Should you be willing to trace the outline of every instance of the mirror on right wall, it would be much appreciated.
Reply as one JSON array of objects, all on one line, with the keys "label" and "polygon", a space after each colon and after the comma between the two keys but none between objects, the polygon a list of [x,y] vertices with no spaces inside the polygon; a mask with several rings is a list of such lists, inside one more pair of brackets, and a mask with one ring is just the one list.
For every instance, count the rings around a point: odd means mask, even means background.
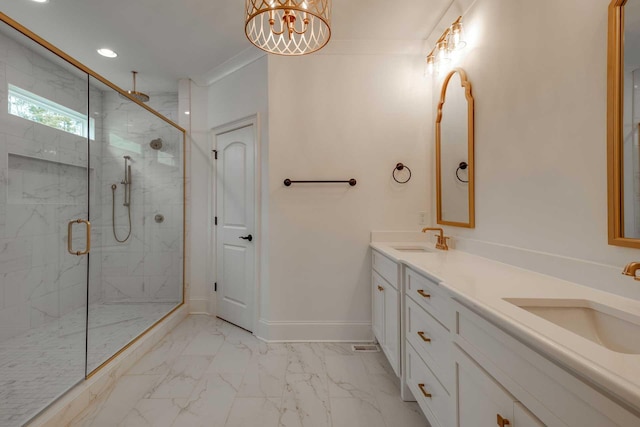
[{"label": "mirror on right wall", "polygon": [[613,0],[609,7],[608,84],[608,117],[607,121],[608,147],[608,240],[610,245],[640,248],[640,23],[640,0]]},{"label": "mirror on right wall", "polygon": [[475,228],[474,169],[474,101],[471,89],[471,85],[463,69],[457,68],[448,73],[443,82],[440,99],[438,105],[436,123],[436,178],[437,200],[437,224],[470,228]]}]

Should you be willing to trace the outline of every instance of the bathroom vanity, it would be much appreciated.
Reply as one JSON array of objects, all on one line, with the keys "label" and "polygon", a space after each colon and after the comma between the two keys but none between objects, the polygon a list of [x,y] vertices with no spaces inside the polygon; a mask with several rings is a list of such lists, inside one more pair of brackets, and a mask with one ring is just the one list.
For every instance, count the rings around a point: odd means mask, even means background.
[{"label": "bathroom vanity", "polygon": [[[410,391],[433,427],[516,426],[577,426],[581,427],[640,426],[640,362],[639,335],[633,333],[640,328],[640,303],[611,294],[458,251],[437,251],[420,244],[372,243],[374,333],[404,387]],[[615,328],[623,338],[617,342],[605,338],[607,328]]]}]

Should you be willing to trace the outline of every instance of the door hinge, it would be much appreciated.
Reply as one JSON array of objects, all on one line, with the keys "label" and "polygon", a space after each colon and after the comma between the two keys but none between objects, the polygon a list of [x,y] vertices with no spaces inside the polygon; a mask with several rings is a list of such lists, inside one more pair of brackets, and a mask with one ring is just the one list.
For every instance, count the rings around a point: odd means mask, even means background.
[{"label": "door hinge", "polygon": [[215,282],[214,285],[214,292],[217,292],[217,282]]},{"label": "door hinge", "polygon": [[214,217],[214,225],[216,225],[217,227],[218,223],[218,217],[216,217],[218,216]]},{"label": "door hinge", "polygon": [[214,159],[217,160],[218,158],[218,150],[212,150],[214,154]]}]

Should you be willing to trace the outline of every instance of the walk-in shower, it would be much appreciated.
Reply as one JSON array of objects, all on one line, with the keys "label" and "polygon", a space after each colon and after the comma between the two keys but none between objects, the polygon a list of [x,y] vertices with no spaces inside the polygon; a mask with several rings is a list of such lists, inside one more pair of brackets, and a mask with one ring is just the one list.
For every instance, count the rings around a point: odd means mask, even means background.
[{"label": "walk-in shower", "polygon": [[131,157],[125,154],[124,159],[124,177],[121,183],[124,189],[124,199],[123,206],[126,207],[128,220],[128,231],[126,236],[123,240],[118,238],[116,228],[116,196],[117,184],[111,184],[112,196],[112,229],[115,240],[119,243],[125,243],[130,238],[132,230],[131,211],[131,194],[132,176],[131,165],[127,162],[131,161]]},{"label": "walk-in shower", "polygon": [[[0,12],[0,104],[0,160],[0,427],[23,425],[173,311],[183,302],[184,242],[184,130],[165,117],[178,117],[178,93],[157,95],[143,106],[102,78],[87,74],[89,70],[51,53],[51,47],[31,33],[27,38],[10,19]],[[150,139],[160,139],[162,151],[150,146]]]}]

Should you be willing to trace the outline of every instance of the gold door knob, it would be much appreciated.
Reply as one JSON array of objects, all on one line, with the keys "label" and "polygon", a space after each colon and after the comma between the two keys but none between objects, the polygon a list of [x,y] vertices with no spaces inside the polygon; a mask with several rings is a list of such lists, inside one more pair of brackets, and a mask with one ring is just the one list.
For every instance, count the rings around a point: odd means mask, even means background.
[{"label": "gold door knob", "polygon": [[421,337],[424,342],[431,342],[431,339],[427,337],[426,336],[424,332],[420,331],[416,333]]},{"label": "gold door knob", "polygon": [[423,394],[426,398],[432,398],[432,395],[426,391],[425,386],[425,384],[418,384],[418,386]]},{"label": "gold door knob", "polygon": [[423,290],[419,290],[417,291],[422,297],[427,298],[431,298],[431,295],[427,293]]},{"label": "gold door knob", "polygon": [[501,427],[504,427],[510,425],[510,421],[508,419],[504,418],[499,414],[497,414],[497,425]]}]

